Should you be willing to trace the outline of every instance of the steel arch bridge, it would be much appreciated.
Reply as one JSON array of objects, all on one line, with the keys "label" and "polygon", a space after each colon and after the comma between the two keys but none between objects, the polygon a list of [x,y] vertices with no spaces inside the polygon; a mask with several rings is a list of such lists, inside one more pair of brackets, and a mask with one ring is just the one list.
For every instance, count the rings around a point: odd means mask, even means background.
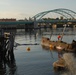
[{"label": "steel arch bridge", "polygon": [[40,19],[44,16],[51,12],[53,12],[59,14],[67,19],[72,18],[70,19],[75,19],[76,17],[76,12],[73,11],[68,9],[60,8],[61,9],[57,9],[46,11],[39,13],[32,17],[33,18],[37,19],[38,21]]}]

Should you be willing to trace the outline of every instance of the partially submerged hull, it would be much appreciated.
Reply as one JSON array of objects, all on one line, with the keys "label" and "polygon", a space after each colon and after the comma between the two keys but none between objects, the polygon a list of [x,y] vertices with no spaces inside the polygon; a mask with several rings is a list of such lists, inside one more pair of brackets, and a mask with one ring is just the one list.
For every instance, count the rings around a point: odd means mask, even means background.
[{"label": "partially submerged hull", "polygon": [[67,51],[72,52],[76,51],[76,46],[75,48],[76,42],[76,41],[72,42],[71,44],[61,41],[51,41],[49,38],[43,37],[42,36],[41,45],[49,48],[52,50]]},{"label": "partially submerged hull", "polygon": [[67,66],[64,59],[62,58],[60,58],[60,59],[53,63],[54,70],[56,71],[60,70],[67,69]]}]

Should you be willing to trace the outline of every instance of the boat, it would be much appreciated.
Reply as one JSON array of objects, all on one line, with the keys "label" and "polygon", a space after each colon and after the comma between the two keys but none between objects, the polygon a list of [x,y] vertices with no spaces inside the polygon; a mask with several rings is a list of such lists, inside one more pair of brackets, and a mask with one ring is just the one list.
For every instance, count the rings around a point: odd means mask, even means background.
[{"label": "boat", "polygon": [[76,50],[76,41],[74,40],[73,39],[72,43],[69,43],[58,40],[59,41],[53,41],[46,37],[42,37],[41,41],[41,45],[47,47],[49,47],[49,50],[51,48],[53,50],[57,50],[70,52],[75,52]]},{"label": "boat", "polygon": [[64,25],[63,31],[61,35],[58,36],[58,40],[56,41],[54,41],[50,40],[53,34],[53,31],[50,38],[44,37],[42,37],[41,44],[43,46],[49,47],[50,49],[63,51],[74,52],[76,52],[76,41],[74,40],[72,40],[72,43],[68,43],[63,41],[62,40],[64,33],[65,30],[67,25]]},{"label": "boat", "polygon": [[64,59],[62,58],[60,58],[60,59],[54,62],[53,65],[55,71],[59,71],[67,69],[67,66]]}]

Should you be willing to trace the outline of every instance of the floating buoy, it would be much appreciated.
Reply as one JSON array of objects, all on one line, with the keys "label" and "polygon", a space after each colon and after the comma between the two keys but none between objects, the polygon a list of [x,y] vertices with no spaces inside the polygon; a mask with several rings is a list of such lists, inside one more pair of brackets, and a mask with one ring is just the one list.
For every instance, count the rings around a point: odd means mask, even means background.
[{"label": "floating buoy", "polygon": [[27,51],[30,51],[30,47],[29,48],[28,46]]}]

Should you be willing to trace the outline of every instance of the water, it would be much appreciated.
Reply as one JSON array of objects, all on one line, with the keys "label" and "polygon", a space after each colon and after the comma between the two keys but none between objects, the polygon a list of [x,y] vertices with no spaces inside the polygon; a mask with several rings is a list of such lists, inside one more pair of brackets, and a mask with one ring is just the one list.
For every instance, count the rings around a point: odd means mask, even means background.
[{"label": "water", "polygon": [[[29,45],[25,46],[18,46],[15,51],[15,55],[16,63],[18,67],[17,68],[17,74],[20,75],[50,75],[48,74],[52,75],[56,75],[55,74],[53,70],[52,64],[55,60],[56,62],[57,57],[57,53],[55,52],[51,53],[56,56],[52,57],[54,58],[50,57],[52,56],[50,51],[48,50],[42,49],[41,45],[34,45],[30,46],[32,45]],[[22,36],[19,38],[20,39],[15,41],[22,43],[20,44],[24,43],[31,43],[32,42],[33,44],[35,41],[32,37],[31,40],[32,38],[31,42],[30,42],[30,40],[28,36],[27,37],[28,40],[23,41],[25,40],[20,40],[21,37],[21,39],[25,37],[26,36]],[[35,40],[37,41],[35,42],[40,43],[40,40],[42,39],[39,38]],[[30,52],[27,51],[27,47],[30,47],[31,48]]]},{"label": "water", "polygon": [[[63,71],[65,72],[55,72],[53,68],[53,64],[52,66],[53,62],[54,62],[58,60],[58,53],[56,52],[51,51],[47,49],[43,49],[40,44],[41,39],[42,35],[38,35],[37,38],[34,38],[34,36],[32,33],[31,38],[27,33],[26,37],[25,35],[17,35],[15,39],[15,42],[22,44],[37,43],[39,43],[39,45],[26,45],[16,46],[18,47],[14,48],[14,52],[15,60],[13,63],[6,63],[4,68],[1,62],[0,67],[0,75],[76,75],[76,66],[74,66],[76,61],[76,59],[73,55],[71,52],[71,54],[69,53],[64,54],[63,56],[68,65],[68,66],[70,69],[71,70],[67,72]],[[71,43],[73,39],[76,40],[76,36],[74,35],[66,35],[63,37],[63,41],[70,43]],[[53,35],[51,39],[53,40],[57,40],[57,35]],[[31,50],[29,51],[27,51],[27,49],[29,46]],[[50,37],[50,35],[44,35],[42,36],[49,37]],[[67,62],[67,59],[71,59],[69,60]]]}]

